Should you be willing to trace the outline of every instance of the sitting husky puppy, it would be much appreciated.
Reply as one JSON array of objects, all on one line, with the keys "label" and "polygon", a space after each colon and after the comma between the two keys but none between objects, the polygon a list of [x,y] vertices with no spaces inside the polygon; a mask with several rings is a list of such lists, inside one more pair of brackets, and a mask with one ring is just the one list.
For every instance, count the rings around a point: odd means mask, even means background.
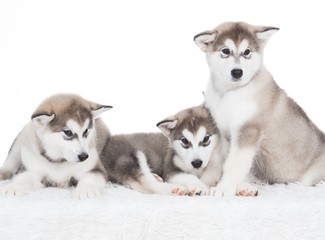
[{"label": "sitting husky puppy", "polygon": [[256,194],[257,189],[247,184],[251,175],[260,180],[270,183],[278,183],[299,182],[307,186],[313,185],[325,178],[325,135],[307,116],[298,104],[287,96],[286,92],[279,87],[263,64],[263,49],[268,39],[280,29],[273,27],[254,26],[241,22],[228,22],[220,25],[211,31],[202,32],[194,37],[196,44],[206,53],[206,57],[211,73],[205,94],[206,105],[209,109],[223,136],[229,140],[230,144],[229,153],[225,161],[222,178],[211,194],[219,196],[226,194],[239,194],[244,191],[250,195]]},{"label": "sitting husky puppy", "polygon": [[215,186],[221,177],[223,161],[227,150],[225,141],[222,141],[218,129],[214,124],[209,112],[205,107],[201,106],[186,109],[179,112],[173,116],[167,118],[157,124],[159,128],[168,138],[170,145],[165,160],[165,165],[163,177],[165,181],[176,184],[179,184],[188,188],[189,195],[205,195],[209,193],[209,187]]},{"label": "sitting husky puppy", "polygon": [[90,102],[76,95],[68,94],[58,94],[45,99],[38,107],[32,115],[31,120],[23,129],[19,134],[12,145],[6,160],[0,170],[0,179],[6,179],[14,177],[13,181],[5,186],[2,192],[4,195],[13,196],[22,195],[29,191],[36,190],[48,186],[54,186],[67,187],[70,183],[77,184],[74,194],[76,198],[97,196],[105,185],[107,181],[105,174],[105,170],[100,162],[97,150],[101,151],[105,140],[109,131],[98,116],[112,107],[106,106]]}]

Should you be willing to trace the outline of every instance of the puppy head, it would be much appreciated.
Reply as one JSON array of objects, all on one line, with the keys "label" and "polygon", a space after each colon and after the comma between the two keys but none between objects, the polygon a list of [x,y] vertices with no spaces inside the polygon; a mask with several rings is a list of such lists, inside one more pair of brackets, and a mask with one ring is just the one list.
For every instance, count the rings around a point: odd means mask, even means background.
[{"label": "puppy head", "polygon": [[256,26],[241,22],[227,22],[218,26],[214,29],[210,31],[205,31],[196,35],[193,40],[199,48],[206,54],[206,58],[211,72],[211,77],[213,81],[214,87],[220,91],[224,91],[242,86],[248,83],[254,76],[261,67],[263,60],[263,50],[266,43],[273,34],[279,30],[278,28],[274,27],[260,26]]},{"label": "puppy head", "polygon": [[41,151],[43,156],[52,161],[62,161],[79,162],[87,160],[89,156],[89,148],[95,148],[94,133],[94,120],[100,116],[100,114],[112,108],[111,106],[102,105],[88,101],[77,95],[69,94],[56,94],[46,99],[40,104],[32,115],[32,123],[40,144]]},{"label": "puppy head", "polygon": [[206,167],[210,160],[213,151],[218,143],[219,134],[207,109],[201,105],[201,106],[186,109],[157,123],[158,128],[167,136],[176,154],[181,160],[181,162],[177,163],[182,170],[200,170]]}]

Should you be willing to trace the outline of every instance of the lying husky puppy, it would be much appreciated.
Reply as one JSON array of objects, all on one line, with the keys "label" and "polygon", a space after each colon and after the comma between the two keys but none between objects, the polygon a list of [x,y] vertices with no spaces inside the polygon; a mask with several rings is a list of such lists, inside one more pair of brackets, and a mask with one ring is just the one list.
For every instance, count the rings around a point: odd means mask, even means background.
[{"label": "lying husky puppy", "polygon": [[4,187],[1,194],[12,196],[22,195],[29,191],[37,190],[46,186],[56,186],[65,187],[72,183],[77,185],[73,195],[78,198],[85,197],[90,197],[100,195],[101,190],[105,185],[107,180],[105,175],[105,171],[99,159],[98,152],[102,150],[105,139],[107,138],[108,130],[99,117],[101,113],[110,109],[111,107],[90,102],[76,95],[70,94],[58,94],[45,99],[38,107],[32,115],[31,120],[23,129],[19,134],[12,145],[6,160],[0,170],[0,179],[7,179],[13,177],[13,181]]},{"label": "lying husky puppy", "polygon": [[190,195],[205,195],[209,193],[209,187],[214,187],[221,177],[222,171],[223,160],[227,151],[226,144],[221,138],[219,132],[212,119],[208,110],[202,106],[198,106],[192,108],[186,109],[179,112],[173,116],[167,118],[157,124],[160,129],[168,138],[170,145],[165,160],[165,165],[163,178],[168,182],[185,186],[188,190]]},{"label": "lying husky puppy", "polygon": [[108,178],[111,182],[128,186],[138,191],[147,193],[182,195],[207,194],[209,191],[209,186],[215,186],[221,175],[222,167],[220,166],[222,157],[220,153],[221,144],[218,132],[209,116],[208,111],[202,105],[184,110],[175,115],[160,122],[157,125],[164,134],[160,133],[139,133],[108,136],[107,142],[101,155],[101,160],[106,169]]},{"label": "lying husky puppy", "polygon": [[223,136],[230,141],[230,150],[224,165],[223,176],[218,185],[213,189],[212,194],[219,196],[244,192],[250,195],[257,194],[257,189],[253,188],[247,183],[251,175],[269,183],[278,183],[299,182],[308,186],[315,184],[325,178],[325,135],[307,116],[298,104],[287,96],[286,92],[279,87],[263,64],[263,49],[267,41],[279,29],[274,27],[255,26],[240,22],[228,22],[220,25],[211,31],[202,32],[194,37],[196,44],[206,53],[206,57],[211,73],[205,94],[206,105],[209,109]]}]

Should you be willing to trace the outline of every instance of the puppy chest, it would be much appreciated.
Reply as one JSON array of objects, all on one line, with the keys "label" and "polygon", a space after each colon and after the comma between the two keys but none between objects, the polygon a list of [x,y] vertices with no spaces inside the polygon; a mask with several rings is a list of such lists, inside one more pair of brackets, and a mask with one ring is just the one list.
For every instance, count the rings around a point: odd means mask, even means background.
[{"label": "puppy chest", "polygon": [[225,96],[224,98],[220,99],[219,103],[215,105],[211,111],[216,122],[221,131],[232,132],[237,129],[244,125],[245,123],[253,118],[257,111],[257,105],[253,100],[244,97],[233,95],[229,96]]}]

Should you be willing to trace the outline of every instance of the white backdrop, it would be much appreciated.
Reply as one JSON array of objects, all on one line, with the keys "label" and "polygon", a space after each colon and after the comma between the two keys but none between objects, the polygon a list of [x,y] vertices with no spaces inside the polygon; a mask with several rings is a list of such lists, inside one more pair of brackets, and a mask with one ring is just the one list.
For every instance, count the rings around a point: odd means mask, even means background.
[{"label": "white backdrop", "polygon": [[155,1],[133,0],[107,1],[92,0],[87,1],[49,0],[30,1],[0,0],[0,99],[1,112],[0,165],[4,160],[12,142],[39,103],[46,97],[54,93],[63,92],[77,93],[92,101],[113,106],[111,111],[104,113],[103,117],[113,134],[158,131],[156,123],[166,117],[175,113],[184,108],[199,104],[203,101],[202,93],[205,89],[208,77],[208,70],[203,53],[196,46],[193,41],[193,36],[202,31],[210,29],[225,21],[245,21],[252,24],[280,27],[280,31],[273,36],[265,49],[265,63],[277,81],[305,110],[310,117],[321,129],[325,130],[325,118],[323,106],[325,101],[323,86],[325,81],[324,70],[325,43],[324,28],[325,17],[321,1],[229,1],[184,1]]}]

